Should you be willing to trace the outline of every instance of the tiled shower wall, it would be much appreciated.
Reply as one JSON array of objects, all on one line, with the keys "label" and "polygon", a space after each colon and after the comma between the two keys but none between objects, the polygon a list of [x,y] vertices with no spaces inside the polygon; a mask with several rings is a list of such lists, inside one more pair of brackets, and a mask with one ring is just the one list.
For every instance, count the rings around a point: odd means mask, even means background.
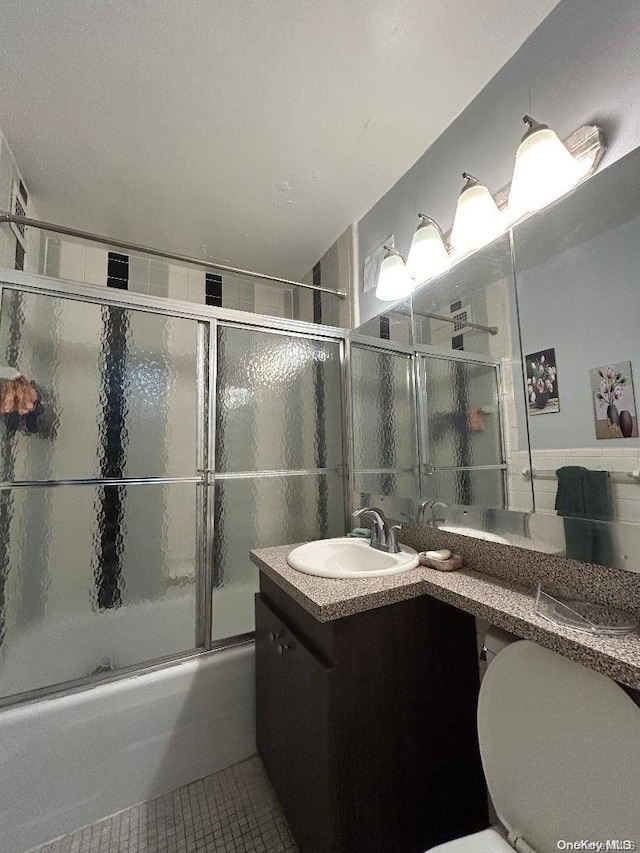
[{"label": "tiled shower wall", "polygon": [[[349,322],[349,299],[341,300],[329,294],[318,294],[319,305],[314,306],[314,292],[240,275],[222,273],[222,307],[270,316],[294,319],[334,326],[347,327]],[[206,304],[205,269],[197,266],[170,262],[140,254],[129,254],[129,291],[132,292],[202,304]],[[35,270],[49,277],[98,285],[107,285],[107,263],[109,250],[121,254],[121,249],[49,234],[43,236],[39,262]],[[339,241],[320,262],[323,286],[349,291],[349,257],[350,243],[346,238],[341,245]],[[302,281],[312,283],[311,271]]]}]

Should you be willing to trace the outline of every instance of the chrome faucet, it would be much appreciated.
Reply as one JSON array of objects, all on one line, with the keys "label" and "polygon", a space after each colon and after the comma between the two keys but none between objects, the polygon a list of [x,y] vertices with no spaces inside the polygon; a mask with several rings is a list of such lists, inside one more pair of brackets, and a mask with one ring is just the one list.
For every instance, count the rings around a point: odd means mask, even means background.
[{"label": "chrome faucet", "polygon": [[446,522],[446,517],[437,517],[436,512],[436,508],[440,508],[446,512],[448,505],[442,501],[424,500],[420,503],[417,515],[416,520],[422,522],[420,523],[425,524],[425,517],[427,508],[431,510],[431,518],[427,525],[433,527],[437,527],[439,523]]},{"label": "chrome faucet", "polygon": [[365,507],[353,512],[353,516],[370,519],[372,523],[371,539],[370,546],[376,549],[388,553],[399,553],[401,550],[396,541],[396,531],[400,530],[402,526],[398,525],[389,526],[382,510],[374,507]]}]

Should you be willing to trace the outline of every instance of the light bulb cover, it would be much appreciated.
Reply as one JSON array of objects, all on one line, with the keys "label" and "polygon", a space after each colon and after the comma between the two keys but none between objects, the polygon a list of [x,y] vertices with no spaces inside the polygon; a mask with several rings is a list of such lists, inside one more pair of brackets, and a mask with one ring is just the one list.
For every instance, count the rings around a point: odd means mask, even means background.
[{"label": "light bulb cover", "polygon": [[419,213],[420,221],[413,238],[407,261],[407,268],[412,279],[418,284],[436,276],[448,269],[451,262],[446,246],[443,233],[437,222],[427,215]]},{"label": "light bulb cover", "polygon": [[517,151],[508,203],[512,218],[518,218],[527,213],[540,209],[571,190],[584,176],[584,170],[551,128],[538,122],[529,116],[525,116],[524,121],[528,126]]},{"label": "light bulb cover", "polygon": [[385,245],[386,253],[381,264],[376,290],[376,298],[382,301],[396,301],[411,294],[415,288],[415,284],[408,271],[403,256],[393,247]]},{"label": "light bulb cover", "polygon": [[464,254],[485,245],[493,240],[504,231],[504,222],[499,210],[489,190],[476,178],[464,171],[463,176],[465,183],[460,193],[450,239],[451,246],[457,253]]}]

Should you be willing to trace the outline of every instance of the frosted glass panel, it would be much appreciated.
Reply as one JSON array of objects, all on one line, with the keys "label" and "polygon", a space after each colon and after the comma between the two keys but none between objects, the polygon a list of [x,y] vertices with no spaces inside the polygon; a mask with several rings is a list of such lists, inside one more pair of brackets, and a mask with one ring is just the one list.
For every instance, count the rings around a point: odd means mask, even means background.
[{"label": "frosted glass panel", "polygon": [[326,475],[240,478],[217,481],[215,488],[216,520],[214,555],[213,638],[218,639],[254,630],[254,594],[258,588],[258,569],[249,560],[250,549],[344,535],[344,506],[342,477],[334,472]]},{"label": "frosted glass panel", "polygon": [[412,359],[390,352],[366,349],[354,345],[351,350],[351,378],[354,457],[354,470],[369,469],[412,468],[417,466],[417,456],[415,406],[412,377]]},{"label": "frosted glass panel", "polygon": [[0,492],[0,597],[4,605],[0,613],[0,695],[5,696],[110,671],[195,648],[196,644],[196,484],[174,483],[165,485],[32,487]]},{"label": "frosted glass panel", "polygon": [[336,467],[343,461],[341,412],[340,347],[338,342],[309,340],[298,337],[221,326],[218,331],[218,369],[216,423],[216,472],[266,471]]},{"label": "frosted glass panel", "polygon": [[503,461],[497,376],[496,368],[489,365],[427,357],[421,357],[421,375],[424,386],[424,409],[426,416],[426,461],[437,468],[445,467],[501,464]]},{"label": "frosted glass panel", "polygon": [[196,472],[197,321],[25,292],[3,290],[0,317],[0,364],[14,367],[27,377],[26,392],[36,396],[21,406],[10,383],[0,383],[0,479],[7,481],[119,477],[190,476]]},{"label": "frosted glass panel", "polygon": [[389,472],[378,474],[360,473],[354,472],[354,491],[361,496],[366,495],[366,499],[361,497],[361,501],[369,502],[377,496],[394,497],[419,497],[419,478],[416,470],[411,472],[401,472],[397,473]]},{"label": "frosted glass panel", "polygon": [[425,490],[424,499],[441,501],[449,505],[459,504],[469,506],[502,509],[506,508],[504,481],[504,473],[502,469],[482,470],[450,471],[439,470],[429,476],[425,477]]}]

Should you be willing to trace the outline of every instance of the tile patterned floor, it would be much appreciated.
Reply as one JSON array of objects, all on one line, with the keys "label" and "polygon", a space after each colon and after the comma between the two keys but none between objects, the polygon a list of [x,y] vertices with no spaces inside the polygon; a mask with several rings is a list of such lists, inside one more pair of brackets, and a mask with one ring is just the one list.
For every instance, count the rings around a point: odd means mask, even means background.
[{"label": "tile patterned floor", "polygon": [[260,759],[256,757],[150,801],[131,808],[39,848],[38,853],[297,853],[297,849]]}]

